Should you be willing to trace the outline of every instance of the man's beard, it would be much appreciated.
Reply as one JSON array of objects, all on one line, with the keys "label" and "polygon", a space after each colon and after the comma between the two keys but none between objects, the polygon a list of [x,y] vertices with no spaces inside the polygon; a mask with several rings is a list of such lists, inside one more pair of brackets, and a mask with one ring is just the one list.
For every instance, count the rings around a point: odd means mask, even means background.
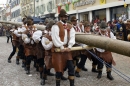
[{"label": "man's beard", "polygon": [[66,23],[66,20],[60,20],[64,23]]}]

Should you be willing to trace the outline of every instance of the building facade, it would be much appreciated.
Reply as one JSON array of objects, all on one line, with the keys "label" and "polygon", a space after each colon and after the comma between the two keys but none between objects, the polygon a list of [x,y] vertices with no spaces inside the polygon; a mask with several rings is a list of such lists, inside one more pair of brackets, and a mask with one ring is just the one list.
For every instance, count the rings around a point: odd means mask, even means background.
[{"label": "building facade", "polygon": [[2,12],[2,7],[0,7],[0,20],[2,20],[2,15],[1,10]]},{"label": "building facade", "polygon": [[5,16],[6,12],[6,9],[2,7],[0,7],[0,20],[5,20],[6,22],[6,14]]},{"label": "building facade", "polygon": [[20,4],[20,0],[12,0],[10,5],[11,11],[11,21],[17,22],[21,22],[21,16],[20,12],[21,8]]},{"label": "building facade", "polygon": [[54,18],[52,17],[55,17],[56,12],[55,5],[55,0],[35,0],[35,9],[36,17],[43,18],[50,17]]},{"label": "building facade", "polygon": [[35,7],[35,0],[20,0],[21,8],[21,16],[24,17],[26,16],[24,15],[29,16],[35,16],[35,9],[34,11]]},{"label": "building facade", "polygon": [[6,19],[7,21],[11,21],[11,0],[7,0],[6,5]]},{"label": "building facade", "polygon": [[124,6],[124,0],[56,0],[57,12],[56,10],[57,14],[54,16],[58,17],[58,13],[60,9],[64,9],[66,10],[69,15],[70,13],[70,17],[74,15],[81,21],[85,20],[90,21],[94,20],[92,19],[96,17],[102,20],[104,20],[109,21],[113,19],[118,19],[124,12],[127,16],[127,18],[130,18],[130,0],[125,0],[125,2],[127,5],[126,9]]}]

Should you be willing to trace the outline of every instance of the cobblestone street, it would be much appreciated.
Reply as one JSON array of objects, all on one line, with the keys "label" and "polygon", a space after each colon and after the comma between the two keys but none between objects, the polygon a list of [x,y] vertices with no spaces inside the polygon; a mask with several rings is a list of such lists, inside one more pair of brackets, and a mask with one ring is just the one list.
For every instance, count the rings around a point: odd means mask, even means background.
[{"label": "cobblestone street", "polygon": [[[24,70],[21,66],[21,62],[20,60],[20,65],[16,65],[15,62],[15,55],[12,59],[12,63],[8,63],[7,60],[7,59],[12,50],[12,45],[9,40],[9,43],[6,43],[6,37],[0,37],[0,86],[40,86],[40,81],[39,74],[35,69],[33,66],[33,61],[31,64],[31,74],[27,76]],[[82,76],[80,78],[75,78],[75,86],[130,86],[130,83],[129,83],[117,75],[116,73],[112,72],[114,79],[113,81],[108,80],[106,76],[106,68],[104,67],[102,78],[99,80],[95,77],[97,77],[97,74],[91,72],[91,61],[87,60],[86,65],[85,65],[88,69],[88,71],[87,72],[81,71],[80,75]],[[126,75],[130,77],[130,57],[125,56],[113,53],[114,60],[116,61],[116,66],[113,66],[117,69]],[[55,77],[53,76],[48,76],[47,78],[46,85],[44,86],[55,86]],[[65,81],[61,81],[61,86],[69,86],[69,80]],[[67,72],[65,72],[64,76],[67,77]],[[54,72],[53,68],[51,71],[54,73]]]}]

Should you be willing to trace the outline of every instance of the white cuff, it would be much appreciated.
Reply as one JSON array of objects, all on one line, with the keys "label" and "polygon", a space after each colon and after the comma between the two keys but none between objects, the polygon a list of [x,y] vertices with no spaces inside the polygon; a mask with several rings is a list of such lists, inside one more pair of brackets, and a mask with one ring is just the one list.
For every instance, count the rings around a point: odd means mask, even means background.
[{"label": "white cuff", "polygon": [[68,48],[72,48],[71,44],[70,46],[69,44]]},{"label": "white cuff", "polygon": [[61,46],[60,49],[64,49],[64,46]]}]

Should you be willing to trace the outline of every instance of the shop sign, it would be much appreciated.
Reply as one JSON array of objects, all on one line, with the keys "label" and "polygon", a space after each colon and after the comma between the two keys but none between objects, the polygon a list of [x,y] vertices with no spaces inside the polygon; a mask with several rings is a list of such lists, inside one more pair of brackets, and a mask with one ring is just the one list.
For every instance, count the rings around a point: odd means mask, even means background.
[{"label": "shop sign", "polygon": [[75,8],[78,7],[86,5],[88,5],[92,4],[92,5],[97,1],[95,0],[80,0],[80,1],[75,3],[74,6]]},{"label": "shop sign", "polygon": [[100,4],[103,5],[101,4],[106,4],[106,0],[100,0]]}]

